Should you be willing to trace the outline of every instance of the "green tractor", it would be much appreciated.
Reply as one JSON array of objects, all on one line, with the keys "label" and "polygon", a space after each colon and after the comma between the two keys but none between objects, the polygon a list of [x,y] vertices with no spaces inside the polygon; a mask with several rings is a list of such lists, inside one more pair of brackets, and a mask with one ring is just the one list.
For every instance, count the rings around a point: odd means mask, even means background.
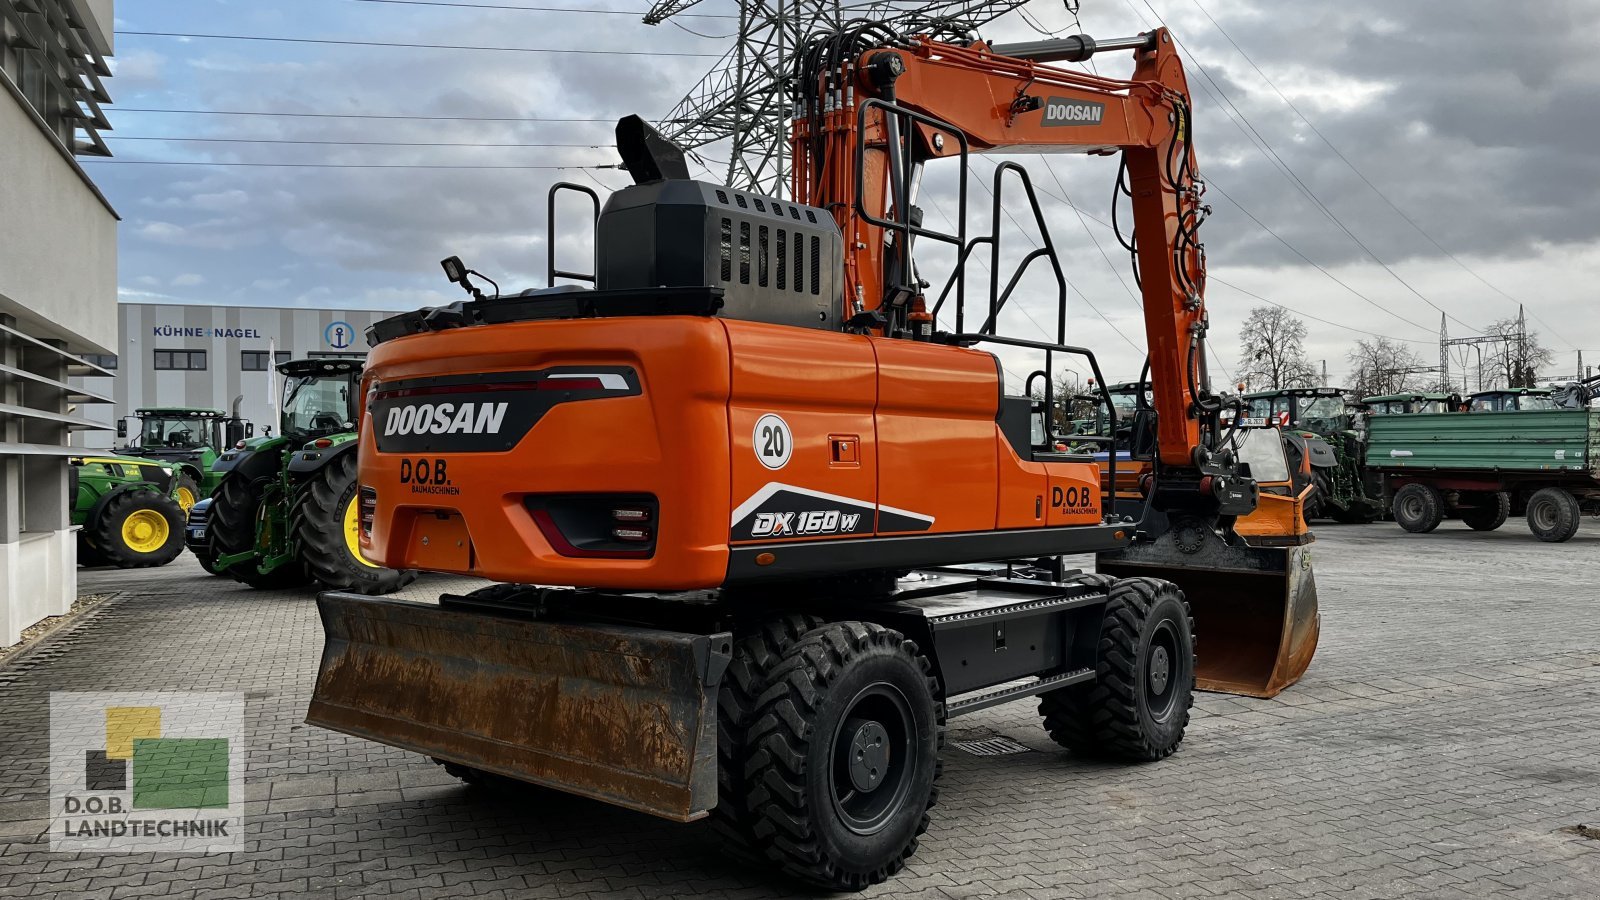
[{"label": "green tractor", "polygon": [[78,564],[86,566],[109,565],[125,568],[162,566],[170,562],[183,551],[183,510],[175,496],[177,488],[174,469],[164,461],[118,456],[71,457],[69,489],[72,500],[71,525],[80,526],[77,532]]},{"label": "green tractor", "polygon": [[1368,396],[1361,399],[1359,405],[1368,416],[1423,414],[1455,412],[1459,410],[1462,400],[1458,394],[1441,392],[1406,392],[1393,394]]},{"label": "green tractor", "polygon": [[224,452],[213,468],[221,477],[201,525],[190,524],[190,540],[203,548],[197,554],[206,568],[257,588],[298,586],[313,580],[325,588],[380,594],[390,593],[415,580],[415,570],[393,570],[370,563],[361,555],[356,427],[362,362],[342,359],[305,359],[280,363],[276,369],[285,379],[278,434],[246,440],[245,446]]},{"label": "green tractor", "polygon": [[[221,452],[254,435],[254,426],[237,416],[239,400],[235,400],[233,416],[220,410],[199,408],[140,408],[131,417],[139,422],[138,435],[117,452],[158,461],[173,468],[176,477],[175,496],[185,513],[201,498],[211,496],[222,476],[211,469]],[[126,418],[118,422],[118,438],[129,438]]]},{"label": "green tractor", "polygon": [[1248,393],[1241,398],[1247,403],[1245,425],[1274,425],[1289,433],[1320,438],[1333,450],[1335,465],[1314,467],[1313,478],[1318,489],[1306,507],[1305,519],[1330,518],[1343,523],[1371,523],[1382,515],[1382,501],[1368,492],[1363,476],[1364,432],[1358,428],[1342,389],[1326,387],[1280,389]]}]

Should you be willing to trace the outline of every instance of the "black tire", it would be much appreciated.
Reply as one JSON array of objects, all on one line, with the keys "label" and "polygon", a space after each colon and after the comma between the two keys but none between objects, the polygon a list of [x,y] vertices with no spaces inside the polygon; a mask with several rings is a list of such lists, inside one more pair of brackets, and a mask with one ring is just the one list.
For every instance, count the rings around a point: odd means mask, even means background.
[{"label": "black tire", "polygon": [[1324,469],[1315,469],[1312,475],[1314,489],[1305,502],[1303,517],[1307,522],[1335,513],[1337,509],[1331,502],[1333,490],[1332,480]]},{"label": "black tire", "polygon": [[1039,710],[1046,730],[1057,744],[1082,755],[1141,762],[1159,760],[1172,754],[1181,743],[1189,718],[1195,682],[1194,626],[1189,604],[1180,590],[1169,582],[1151,578],[1129,578],[1116,581],[1110,589],[1097,648],[1096,680],[1041,694]]},{"label": "black tire", "polygon": [[[207,522],[207,536],[212,560],[254,549],[256,539],[255,522],[267,485],[267,479],[248,479],[230,476],[223,480],[213,495]],[[230,566],[219,573],[257,589],[276,589],[302,586],[309,581],[302,565],[295,561],[262,574],[251,559]]]},{"label": "black tire", "polygon": [[1342,524],[1369,524],[1380,518],[1377,511],[1353,506],[1346,509],[1333,508],[1330,516],[1336,521]]},{"label": "black tire", "polygon": [[[87,524],[88,536],[87,541],[107,563],[122,568],[135,568],[163,566],[175,559],[183,550],[183,514],[176,501],[151,489],[124,490],[109,497],[94,521]],[[155,528],[150,539],[156,543],[144,549],[130,543],[125,526],[133,528]]]},{"label": "black tire", "polygon": [[1480,531],[1494,531],[1503,525],[1509,517],[1511,504],[1509,494],[1504,492],[1477,493],[1474,498],[1483,505],[1463,508],[1460,515],[1463,522],[1473,529]]},{"label": "black tire", "polygon": [[762,623],[756,630],[736,634],[732,658],[719,686],[718,709],[718,801],[711,818],[712,824],[727,848],[747,858],[758,859],[760,854],[750,844],[755,822],[744,804],[748,789],[744,773],[744,762],[747,756],[745,736],[760,698],[770,685],[771,675],[788,650],[808,632],[822,624],[818,617],[794,614],[777,617]]},{"label": "black tire", "polygon": [[774,669],[745,736],[748,752],[743,769],[748,792],[743,803],[752,824],[750,844],[790,877],[830,890],[858,890],[884,881],[902,869],[929,823],[928,811],[937,800],[938,755],[943,739],[944,710],[929,660],[902,634],[870,623],[840,621],[812,630],[789,648]]},{"label": "black tire", "polygon": [[[197,479],[187,471],[179,470],[175,474],[171,492],[175,501],[177,501],[186,517],[191,506],[205,496],[201,491]],[[190,500],[188,506],[184,506],[178,493],[187,489]]]},{"label": "black tire", "polygon": [[108,560],[91,544],[88,538],[87,524],[77,532],[76,542],[77,546],[77,562],[79,566],[91,567],[106,565]]},{"label": "black tire", "polygon": [[397,570],[373,565],[360,558],[352,551],[346,533],[346,517],[351,506],[358,502],[357,461],[355,452],[345,452],[322,467],[299,488],[291,510],[290,523],[297,540],[301,560],[307,572],[322,586],[329,589],[354,591],[368,595],[389,594],[411,583],[417,576],[416,570]]},{"label": "black tire", "polygon": [[1443,519],[1444,507],[1443,497],[1438,490],[1430,485],[1414,482],[1402,486],[1393,498],[1393,511],[1396,522],[1405,530],[1411,533],[1427,533],[1436,529]]},{"label": "black tire", "polygon": [[1526,518],[1530,531],[1542,541],[1556,543],[1568,541],[1577,533],[1580,524],[1581,510],[1577,497],[1560,488],[1548,487],[1535,492],[1528,500]]}]

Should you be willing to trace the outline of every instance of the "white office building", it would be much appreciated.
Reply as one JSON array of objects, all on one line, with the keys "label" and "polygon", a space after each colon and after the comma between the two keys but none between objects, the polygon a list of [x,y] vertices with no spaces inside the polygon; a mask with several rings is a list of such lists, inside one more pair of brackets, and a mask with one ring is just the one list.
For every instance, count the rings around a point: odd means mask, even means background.
[{"label": "white office building", "polygon": [[0,0],[0,647],[17,643],[23,629],[46,617],[67,613],[77,594],[76,549],[68,506],[70,435],[100,427],[84,410],[107,405],[110,397],[71,381],[97,371],[81,357],[115,352],[117,214],[78,162],[79,155],[110,155],[98,132],[109,127],[100,106],[111,101],[106,89],[113,36],[113,0]]},{"label": "white office building", "polygon": [[[175,304],[120,303],[117,308],[118,337],[114,353],[91,358],[117,377],[88,377],[81,381],[85,388],[111,396],[115,404],[94,409],[87,414],[108,425],[138,409],[152,407],[196,407],[232,411],[237,404],[240,415],[256,424],[257,435],[276,422],[275,402],[281,379],[273,379],[273,363],[308,357],[365,359],[367,349],[365,330],[375,321],[397,314],[392,311],[288,307],[251,307]],[[109,430],[84,433],[83,446],[103,448],[113,446]]]}]

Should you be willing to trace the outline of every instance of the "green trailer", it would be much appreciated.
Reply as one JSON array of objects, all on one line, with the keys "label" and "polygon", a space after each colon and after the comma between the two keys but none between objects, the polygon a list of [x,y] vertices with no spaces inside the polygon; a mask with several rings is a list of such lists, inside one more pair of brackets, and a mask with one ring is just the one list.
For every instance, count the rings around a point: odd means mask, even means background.
[{"label": "green trailer", "polygon": [[1582,513],[1600,514],[1600,410],[1548,408],[1498,412],[1454,413],[1373,416],[1368,423],[1366,464],[1396,520],[1407,532],[1431,532],[1448,512],[1456,512],[1472,528],[1486,531],[1500,527],[1515,510],[1524,510],[1530,530],[1543,541],[1566,542],[1576,533]]}]

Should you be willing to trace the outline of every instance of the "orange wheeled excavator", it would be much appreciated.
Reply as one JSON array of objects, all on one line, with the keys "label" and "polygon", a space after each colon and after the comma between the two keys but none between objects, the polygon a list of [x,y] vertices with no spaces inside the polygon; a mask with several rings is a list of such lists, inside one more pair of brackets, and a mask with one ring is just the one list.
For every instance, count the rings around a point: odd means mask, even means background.
[{"label": "orange wheeled excavator", "polygon": [[[482,576],[499,584],[429,605],[331,592],[318,598],[327,640],[308,722],[428,755],[468,781],[509,776],[681,821],[710,816],[731,847],[799,879],[830,889],[862,889],[899,871],[927,826],[948,718],[1034,696],[1051,738],[1076,752],[1147,762],[1172,754],[1185,732],[1196,677],[1266,695],[1299,677],[1315,643],[1316,613],[1305,526],[1291,497],[1244,541],[1235,526],[1266,509],[1274,448],[1222,422],[1225,400],[1206,389],[1203,203],[1185,75],[1165,30],[1102,43],[1083,36],[1007,47],[857,24],[811,39],[795,57],[792,200],[690,180],[682,153],[635,117],[618,123],[618,148],[635,184],[611,195],[597,217],[592,283],[484,297],[456,258],[445,268],[475,299],[394,317],[371,328],[360,433],[361,547],[382,565]],[[1152,405],[1134,418],[1132,456],[1150,467],[1137,505],[1119,508],[1094,456],[1060,451],[1049,385],[1062,357],[1081,357],[1105,385],[1092,351],[1067,343],[1065,281],[1026,170],[1008,161],[995,170],[992,231],[967,234],[967,156],[1013,148],[1121,154],[1148,339]],[[1033,340],[1000,333],[999,321],[1028,266],[1048,265],[1060,289],[1055,335]],[[923,168],[946,163],[960,175],[959,210],[948,231],[931,228],[917,204]],[[1047,238],[1002,285],[1001,213],[1026,208]],[[1008,395],[995,345],[1038,355],[1045,398]],[[1127,80],[1085,75],[1050,63],[1130,51],[1136,66]],[[948,245],[953,269],[936,295],[915,250],[931,242]],[[987,285],[968,284],[968,261],[988,255]],[[1066,556],[1098,553],[1097,574],[1067,568]],[[1208,640],[1202,664],[1194,656],[1195,621]]]}]

